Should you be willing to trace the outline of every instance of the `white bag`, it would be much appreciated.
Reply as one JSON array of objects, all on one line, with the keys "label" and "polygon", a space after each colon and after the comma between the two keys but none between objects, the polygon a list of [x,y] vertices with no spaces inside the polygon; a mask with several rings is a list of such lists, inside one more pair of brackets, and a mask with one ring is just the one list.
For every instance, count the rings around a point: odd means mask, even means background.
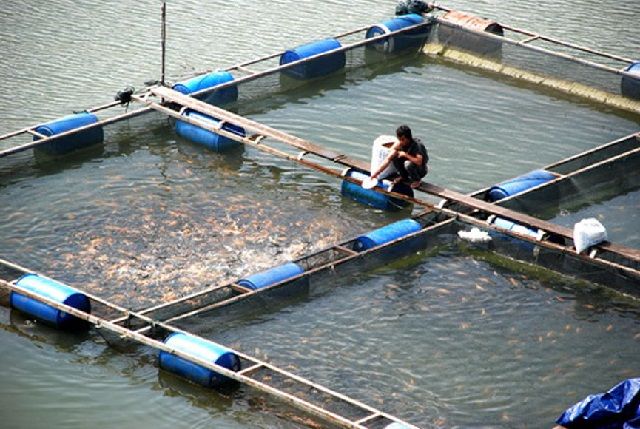
[{"label": "white bag", "polygon": [[573,236],[574,244],[577,252],[580,253],[590,247],[607,240],[607,235],[605,227],[595,218],[588,218],[582,220],[574,225]]},{"label": "white bag", "polygon": [[[370,170],[372,173],[382,164],[388,155],[389,152],[392,145],[397,142],[397,138],[395,136],[387,135],[381,135],[373,141]],[[383,179],[397,172],[392,162],[387,168],[381,172],[378,178]]]}]

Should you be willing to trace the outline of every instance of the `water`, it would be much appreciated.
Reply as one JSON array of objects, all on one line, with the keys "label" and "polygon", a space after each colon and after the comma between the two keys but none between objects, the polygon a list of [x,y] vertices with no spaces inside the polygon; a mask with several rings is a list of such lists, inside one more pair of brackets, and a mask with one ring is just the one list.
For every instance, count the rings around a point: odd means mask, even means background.
[{"label": "water", "polygon": [[636,248],[640,247],[640,232],[637,228],[638,222],[638,210],[640,203],[640,193],[636,191],[623,194],[610,199],[607,201],[594,204],[588,206],[572,212],[562,211],[553,220],[554,223],[572,228],[574,224],[585,218],[597,218],[606,228],[609,241]]},{"label": "water", "polygon": [[[323,296],[277,311],[268,308],[222,330],[201,332],[282,365],[294,365],[298,373],[425,426],[548,427],[565,405],[640,372],[635,360],[640,336],[637,304],[598,290],[496,264],[501,261],[474,259],[454,248],[355,279]],[[379,213],[340,198],[338,182],[248,148],[231,156],[211,153],[178,139],[163,119],[154,115],[108,129],[105,147],[56,162],[35,162],[27,152],[0,163],[0,255],[129,306],[143,306],[267,267],[407,215]],[[407,121],[429,145],[432,166],[429,181],[469,192],[638,130],[638,118],[620,116],[611,110],[500,81],[474,71],[424,59],[414,59],[369,73],[351,73],[346,79],[245,107],[250,117],[366,160],[372,139]],[[299,427],[281,407],[268,405],[244,389],[226,398],[157,374],[153,356],[141,350],[111,350],[96,336],[69,339],[1,309],[0,403],[5,427],[116,427]],[[126,85],[159,78],[159,1],[82,4],[56,0],[44,8],[37,2],[10,3],[0,11],[0,68],[6,102],[0,107],[0,134],[106,101]],[[392,13],[394,3],[280,1],[241,3],[230,2],[177,2],[169,4],[168,75],[177,77],[191,71],[226,66],[378,20]],[[451,2],[447,6],[475,12],[534,31],[630,57],[640,57],[637,41],[613,28],[633,28],[639,16],[632,2],[581,2]],[[634,237],[634,224],[626,216],[637,204],[637,193],[612,200],[615,210],[605,213],[615,238]],[[573,214],[558,214],[569,225],[577,218],[600,213],[597,207]]]},{"label": "water", "polygon": [[341,282],[328,294],[279,311],[219,324],[207,319],[184,326],[207,337],[258,354],[309,377],[325,379],[328,386],[409,418],[421,426],[462,427],[482,426],[539,427],[564,409],[560,397],[575,397],[591,384],[609,385],[616,379],[636,375],[640,369],[635,358],[640,340],[639,310],[636,303],[625,302],[597,289],[586,291],[579,285],[553,278],[535,278],[534,273],[509,269],[468,257],[454,249],[445,249],[438,255],[419,262],[408,262],[397,268],[361,276],[354,282]]}]

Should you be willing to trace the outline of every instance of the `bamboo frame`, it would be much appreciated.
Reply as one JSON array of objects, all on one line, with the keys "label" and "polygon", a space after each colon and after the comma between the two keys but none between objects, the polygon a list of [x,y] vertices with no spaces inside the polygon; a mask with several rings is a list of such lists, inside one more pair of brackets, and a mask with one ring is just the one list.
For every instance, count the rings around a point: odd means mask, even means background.
[{"label": "bamboo frame", "polygon": [[[194,96],[201,95],[252,80],[290,68],[302,63],[326,56],[352,49],[428,25],[433,22],[444,22],[448,25],[509,43],[521,46],[547,54],[560,57],[609,72],[638,79],[635,75],[610,67],[557,52],[538,47],[527,45],[506,37],[496,36],[489,33],[471,30],[462,26],[444,21],[437,17],[433,17],[425,22],[342,46],[338,48],[283,65],[279,65],[260,72],[246,71],[249,75],[209,88],[190,94]],[[41,144],[54,139],[71,135],[98,126],[117,122],[148,112],[144,110],[134,114],[126,113],[95,123],[36,141],[0,151],[0,158],[26,150],[34,148]],[[563,46],[608,58],[631,63],[633,60],[598,51],[512,27],[501,25],[505,28],[517,33],[528,35]],[[228,71],[234,69],[241,70],[250,65],[266,61],[282,55],[284,51],[251,60],[224,69]],[[25,133],[29,133],[42,124],[37,124],[0,136],[0,141]],[[86,110],[91,113],[117,106],[120,102],[112,102]],[[346,32],[333,37],[340,38],[364,31],[371,26],[365,26]],[[438,10],[447,11],[451,10],[435,3],[431,5]],[[207,70],[195,75],[207,73],[213,70]]]},{"label": "bamboo frame", "polygon": [[[106,329],[118,335],[122,338],[136,342],[154,349],[167,352],[239,382],[248,385],[308,412],[346,428],[367,429],[366,427],[352,420],[327,410],[319,406],[278,389],[272,386],[246,375],[250,371],[240,372],[235,372],[202,359],[197,356],[170,347],[161,341],[155,340],[106,320],[37,294],[1,279],[0,286],[41,302],[85,321],[93,325],[97,328]],[[235,350],[228,349],[240,357],[254,364],[246,370],[256,370],[258,366],[267,368],[287,378],[314,389],[362,410],[370,414],[378,414],[391,421],[400,423],[412,429],[420,429],[417,427],[347,396],[339,393],[263,361]],[[203,338],[172,327],[165,324],[161,324],[165,329],[175,332],[181,332],[202,340],[209,341]]]}]

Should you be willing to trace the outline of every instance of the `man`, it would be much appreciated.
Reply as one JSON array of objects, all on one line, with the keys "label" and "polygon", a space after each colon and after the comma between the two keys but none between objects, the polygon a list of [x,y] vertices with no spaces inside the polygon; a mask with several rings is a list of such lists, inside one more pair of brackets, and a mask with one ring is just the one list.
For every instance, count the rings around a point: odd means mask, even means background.
[{"label": "man", "polygon": [[371,179],[377,179],[380,173],[385,170],[390,163],[393,163],[399,175],[393,182],[395,184],[402,182],[410,184],[411,188],[418,188],[422,178],[427,174],[428,170],[427,164],[428,160],[428,154],[426,149],[420,140],[412,137],[411,129],[406,125],[402,125],[397,128],[396,133],[398,140],[390,149],[388,156],[385,160],[371,175]]}]

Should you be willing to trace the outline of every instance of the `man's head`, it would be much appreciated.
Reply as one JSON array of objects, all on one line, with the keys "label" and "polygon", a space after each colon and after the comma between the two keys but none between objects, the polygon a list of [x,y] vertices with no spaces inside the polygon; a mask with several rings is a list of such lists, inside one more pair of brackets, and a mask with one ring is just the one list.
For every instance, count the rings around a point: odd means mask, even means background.
[{"label": "man's head", "polygon": [[396,131],[396,135],[398,139],[402,144],[406,144],[412,140],[412,133],[410,128],[406,125],[402,125],[398,127]]}]

